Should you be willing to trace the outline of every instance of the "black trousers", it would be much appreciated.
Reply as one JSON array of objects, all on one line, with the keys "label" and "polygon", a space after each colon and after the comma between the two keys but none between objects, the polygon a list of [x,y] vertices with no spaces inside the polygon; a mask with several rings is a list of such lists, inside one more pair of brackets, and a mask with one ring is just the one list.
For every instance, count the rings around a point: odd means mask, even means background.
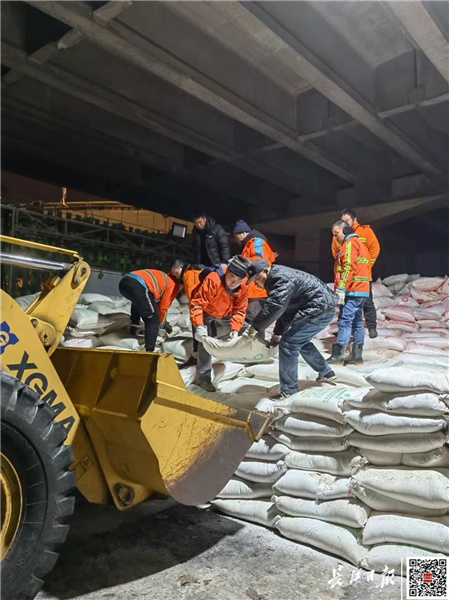
[{"label": "black trousers", "polygon": [[372,282],[370,282],[370,293],[369,298],[366,299],[363,310],[366,325],[368,329],[377,329],[377,318],[375,306],[373,301],[372,286]]},{"label": "black trousers", "polygon": [[155,300],[148,288],[132,277],[126,276],[119,282],[119,290],[122,295],[132,303],[131,310],[131,323],[138,326],[141,317],[145,326],[145,349],[150,352],[154,351],[158,333],[160,320],[159,315],[159,311]]}]

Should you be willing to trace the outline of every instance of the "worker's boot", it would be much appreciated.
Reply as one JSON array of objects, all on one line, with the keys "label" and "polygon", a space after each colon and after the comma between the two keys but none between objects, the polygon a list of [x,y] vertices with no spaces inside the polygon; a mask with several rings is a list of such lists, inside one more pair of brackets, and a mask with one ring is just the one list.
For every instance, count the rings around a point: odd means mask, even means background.
[{"label": "worker's boot", "polygon": [[376,328],[370,328],[368,331],[369,337],[370,339],[374,339],[374,338],[378,337],[378,333]]},{"label": "worker's boot", "polygon": [[344,365],[344,358],[345,346],[335,343],[332,347],[332,355],[330,359],[326,361],[330,365]]},{"label": "worker's boot", "polygon": [[352,350],[351,355],[349,359],[345,361],[345,365],[362,365],[363,363],[362,352],[363,354],[363,345],[359,344],[353,344],[352,346]]},{"label": "worker's boot", "polygon": [[216,392],[216,389],[211,380],[205,380],[199,382],[200,387],[209,392]]},{"label": "worker's boot", "polygon": [[336,381],[337,377],[334,371],[330,370],[332,371],[330,371],[324,375],[319,375],[316,379],[317,382],[325,382],[332,383]]}]

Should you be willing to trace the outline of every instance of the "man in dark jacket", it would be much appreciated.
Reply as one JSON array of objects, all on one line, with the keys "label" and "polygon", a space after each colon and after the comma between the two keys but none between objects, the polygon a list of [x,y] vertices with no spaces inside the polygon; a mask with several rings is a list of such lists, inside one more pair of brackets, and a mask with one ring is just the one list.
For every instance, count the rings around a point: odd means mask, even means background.
[{"label": "man in dark jacket", "polygon": [[275,321],[276,323],[271,341],[272,345],[279,345],[279,371],[281,386],[279,398],[286,398],[298,391],[298,359],[300,354],[307,364],[319,374],[317,381],[333,381],[336,377],[324,358],[311,341],[313,337],[328,326],[334,318],[337,301],[337,295],[324,283],[313,275],[281,265],[270,266],[265,260],[257,260],[248,267],[249,282],[253,280],[258,286],[267,290],[268,298],[263,308],[254,320],[247,334],[249,337],[257,335],[264,339],[265,329]]},{"label": "man in dark jacket", "polygon": [[193,232],[193,262],[199,264],[206,266],[213,266],[217,264],[226,264],[230,258],[230,250],[227,236],[222,226],[216,223],[214,219],[205,215],[200,215],[194,218],[195,226]]}]

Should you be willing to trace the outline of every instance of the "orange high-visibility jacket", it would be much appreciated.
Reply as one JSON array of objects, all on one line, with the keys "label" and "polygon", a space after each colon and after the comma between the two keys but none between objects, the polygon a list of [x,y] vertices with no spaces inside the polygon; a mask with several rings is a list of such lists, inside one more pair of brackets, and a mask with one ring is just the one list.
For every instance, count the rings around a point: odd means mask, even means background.
[{"label": "orange high-visibility jacket", "polygon": [[[369,225],[360,225],[356,219],[353,226],[353,233],[357,234],[361,242],[366,244],[370,258],[370,281],[372,281],[372,274],[371,272],[374,265],[380,252],[380,245],[378,239]],[[333,257],[335,258],[340,246],[334,237],[331,246]]]},{"label": "orange high-visibility jacket", "polygon": [[230,320],[231,331],[239,331],[243,326],[248,304],[248,286],[243,282],[240,287],[232,292],[226,291],[218,272],[211,272],[203,281],[193,296],[190,305],[190,309],[191,321],[194,327],[204,324],[203,312],[217,319],[222,319],[231,313],[231,322]]},{"label": "orange high-visibility jacket", "polygon": [[359,238],[356,234],[347,235],[338,250],[335,263],[334,280],[334,289],[344,290],[347,296],[354,297],[369,297],[370,287],[370,257],[366,245]]},{"label": "orange high-visibility jacket", "polygon": [[[241,254],[245,258],[251,261],[262,259],[266,260],[271,267],[275,260],[275,255],[265,238],[259,232],[254,230],[248,236],[254,235],[245,244]],[[267,298],[268,296],[266,290],[258,288],[254,281],[249,284],[249,298],[252,299]]]},{"label": "orange high-visibility jacket", "polygon": [[158,302],[159,306],[160,324],[164,322],[167,311],[175,298],[179,290],[179,286],[175,283],[171,277],[162,271],[151,269],[145,269],[132,272],[128,274],[146,285],[154,299]]},{"label": "orange high-visibility jacket", "polygon": [[194,293],[196,289],[200,283],[200,277],[201,269],[194,269],[188,267],[183,276],[183,287],[189,301],[190,302]]}]

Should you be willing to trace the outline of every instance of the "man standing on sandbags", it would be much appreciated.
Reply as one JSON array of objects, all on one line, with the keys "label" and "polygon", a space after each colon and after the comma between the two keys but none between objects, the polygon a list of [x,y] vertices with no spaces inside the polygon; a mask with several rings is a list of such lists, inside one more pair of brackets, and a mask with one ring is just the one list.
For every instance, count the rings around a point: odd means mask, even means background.
[{"label": "man standing on sandbags", "polygon": [[[276,256],[267,241],[264,235],[256,230],[252,230],[244,220],[238,220],[233,230],[233,235],[237,242],[241,245],[242,249],[241,255],[251,261],[263,259],[271,266],[275,261]],[[265,289],[260,289],[253,281],[249,286],[249,300],[247,313],[245,321],[250,325],[261,309],[267,298],[267,293]]]},{"label": "man standing on sandbags", "polygon": [[212,267],[218,264],[226,264],[230,258],[230,252],[227,234],[221,225],[217,224],[213,218],[201,213],[194,218],[193,238],[192,243],[194,263]]},{"label": "man standing on sandbags", "polygon": [[298,359],[300,354],[310,367],[318,373],[317,381],[332,381],[336,379],[335,374],[312,342],[312,338],[327,327],[334,319],[337,300],[336,294],[318,278],[305,272],[276,264],[271,266],[262,259],[251,263],[248,269],[249,278],[247,283],[254,281],[257,286],[267,291],[268,299],[245,335],[252,337],[258,336],[263,340],[266,328],[276,321],[273,335],[271,341],[271,345],[279,345],[279,374],[281,386],[280,393],[275,399],[286,398],[298,391]]},{"label": "man standing on sandbags", "polygon": [[338,322],[338,329],[337,342],[333,345],[332,356],[328,364],[344,364],[344,353],[352,333],[353,338],[352,355],[346,364],[363,364],[362,356],[364,341],[363,308],[370,291],[370,256],[366,245],[359,239],[358,235],[353,233],[351,227],[344,220],[336,222],[332,228],[332,233],[339,246],[336,257],[334,288],[338,296],[338,303],[341,307]]},{"label": "man standing on sandbags", "polygon": [[145,351],[154,352],[159,328],[164,322],[167,311],[178,293],[179,287],[172,276],[161,271],[152,269],[146,269],[132,272],[123,277],[119,284],[119,291],[125,298],[131,301],[131,329],[138,329],[141,318],[145,326]]},{"label": "man standing on sandbags", "polygon": [[[372,288],[372,270],[380,252],[380,245],[376,236],[369,225],[360,225],[357,219],[355,211],[351,209],[343,209],[341,216],[341,220],[347,223],[351,228],[353,233],[357,234],[361,242],[365,244],[368,250],[370,263],[369,264],[369,278],[370,284],[369,297],[366,299],[363,311],[370,338],[376,338],[378,334],[377,331],[377,322],[376,309],[373,301]],[[340,245],[334,236],[332,243],[332,253],[334,258],[336,258]]]},{"label": "man standing on sandbags", "polygon": [[211,379],[212,365],[212,358],[204,348],[201,342],[206,337],[212,335],[211,324],[216,323],[225,326],[230,333],[231,338],[236,337],[243,326],[248,304],[248,286],[242,285],[247,275],[249,261],[238,254],[230,262],[227,269],[218,269],[210,272],[204,279],[193,295],[190,306],[192,324],[195,329],[195,339],[199,342],[197,359],[198,363],[198,375],[199,385],[207,391],[212,392],[216,391]]}]

